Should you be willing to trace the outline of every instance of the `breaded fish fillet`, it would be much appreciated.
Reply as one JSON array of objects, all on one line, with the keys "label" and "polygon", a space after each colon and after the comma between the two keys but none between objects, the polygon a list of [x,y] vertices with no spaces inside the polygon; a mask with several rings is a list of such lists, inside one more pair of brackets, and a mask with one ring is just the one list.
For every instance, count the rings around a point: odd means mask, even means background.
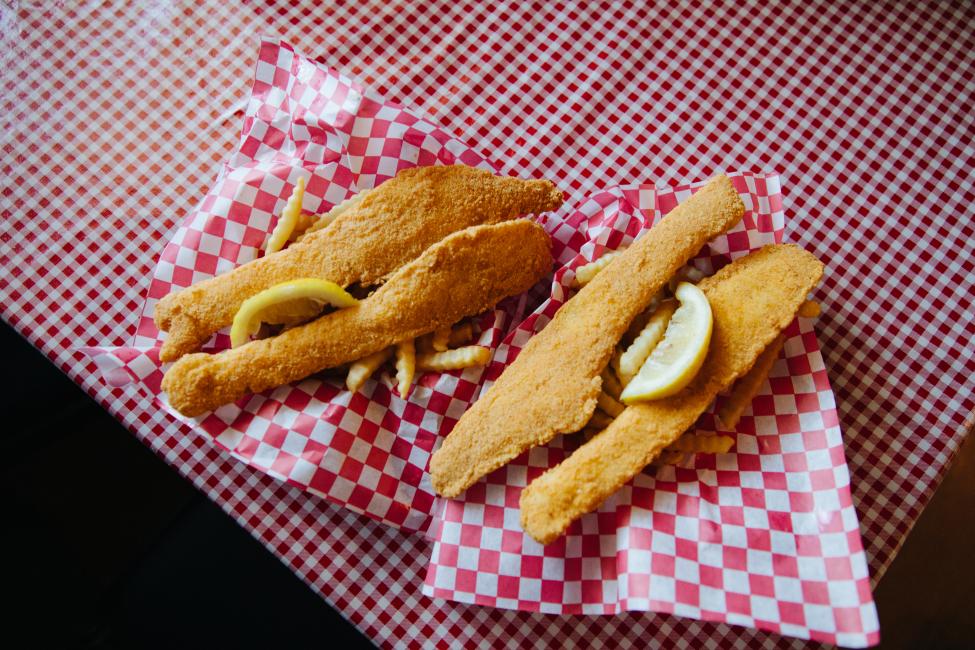
[{"label": "breaded fish fillet", "polygon": [[535,480],[522,492],[520,500],[522,526],[530,536],[542,543],[549,543],[562,534],[575,519],[593,510],[638,473],[691,426],[720,392],[749,371],[761,354],[794,318],[797,311],[822,276],[823,264],[803,249],[790,245],[771,245],[740,259],[699,284],[708,298],[713,314],[713,332],[707,360],[690,385],[672,397],[628,407],[608,427],[578,449],[567,459]]},{"label": "breaded fish fillet", "polygon": [[550,181],[499,177],[478,168],[456,165],[407,169],[372,190],[336,217],[326,228],[309,233],[283,251],[254,260],[231,271],[164,297],[155,308],[154,319],[157,326],[169,334],[159,354],[162,361],[171,361],[197,349],[215,332],[231,323],[243,300],[273,285],[298,278],[313,277],[330,280],[343,287],[356,283],[367,285],[378,283],[447,235],[474,225],[497,223],[524,215],[554,210],[562,204],[562,194]]},{"label": "breaded fish fillet", "polygon": [[718,176],[681,204],[602,270],[558,311],[552,321],[531,340],[493,386],[465,413],[430,461],[433,488],[444,497],[456,496],[482,477],[534,446],[546,443],[558,434],[580,430],[593,414],[601,386],[600,374],[617,344],[633,320],[667,282],[704,245],[736,224],[743,216],[744,206],[728,177]]},{"label": "breaded fish fillet", "polygon": [[526,291],[551,270],[552,262],[548,236],[539,225],[525,219],[493,225],[474,226],[448,236],[398,271],[372,295],[352,307],[336,311],[278,335],[215,354],[196,353],[184,356],[170,368],[161,384],[174,408],[188,416],[195,416],[253,392],[258,392],[300,379],[327,368],[360,359],[396,343],[450,325],[463,318],[481,313],[506,297]]}]

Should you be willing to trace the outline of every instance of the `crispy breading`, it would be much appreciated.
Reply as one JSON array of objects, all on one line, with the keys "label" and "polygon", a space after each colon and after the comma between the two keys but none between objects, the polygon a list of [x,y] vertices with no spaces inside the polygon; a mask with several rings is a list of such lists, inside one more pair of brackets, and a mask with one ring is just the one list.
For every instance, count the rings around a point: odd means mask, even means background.
[{"label": "crispy breading", "polygon": [[750,370],[760,355],[793,319],[806,297],[820,279],[823,269],[822,263],[803,249],[790,245],[771,245],[740,259],[699,284],[707,296],[713,312],[714,327],[708,356],[703,367],[689,386],[672,397],[628,407],[604,430],[574,452],[570,457],[535,480],[523,491],[520,500],[522,526],[526,532],[541,543],[549,543],[561,535],[575,519],[595,509],[651,462],[691,426],[720,392]]},{"label": "crispy breading", "polygon": [[475,226],[448,236],[395,273],[381,288],[355,306],[341,309],[267,339],[258,340],[215,354],[196,353],[184,356],[169,369],[162,383],[172,406],[185,415],[195,416],[246,395],[307,377],[315,372],[366,356],[400,342],[484,311],[504,298],[527,290],[551,270],[552,261],[548,237],[540,226],[526,219],[491,225]]},{"label": "crispy breading", "polygon": [[744,206],[728,177],[718,176],[681,204],[610,263],[561,308],[550,323],[531,340],[493,386],[463,416],[431,460],[430,468],[433,486],[438,493],[448,497],[456,496],[482,477],[534,446],[546,443],[556,435],[580,430],[592,416],[601,388],[601,373],[631,321],[644,310],[673,274],[700,250],[706,243],[735,225],[743,216]]},{"label": "crispy breading", "polygon": [[370,285],[380,282],[435,243],[454,232],[474,225],[499,223],[523,215],[555,210],[562,204],[562,193],[549,181],[494,176],[487,171],[460,165],[406,169],[371,191],[348,209],[343,211],[326,227],[309,233],[283,251],[254,260],[231,271],[164,297],[155,307],[154,322],[169,334],[159,354],[162,361],[171,361],[198,349],[215,331],[230,324],[242,301],[258,292],[278,283],[305,277],[328,279],[343,287],[353,284]]}]

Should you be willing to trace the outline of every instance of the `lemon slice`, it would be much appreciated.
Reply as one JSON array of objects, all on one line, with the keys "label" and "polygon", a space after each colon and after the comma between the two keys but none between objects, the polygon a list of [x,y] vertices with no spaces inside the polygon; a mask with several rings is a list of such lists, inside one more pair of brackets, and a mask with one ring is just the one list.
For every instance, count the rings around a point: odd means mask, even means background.
[{"label": "lemon slice", "polygon": [[680,304],[670,320],[662,341],[656,346],[640,369],[621,394],[621,400],[627,404],[657,399],[674,395],[690,383],[700,369],[707,354],[713,327],[712,311],[704,293],[690,282],[680,282],[675,294]]},{"label": "lemon slice", "polygon": [[268,324],[293,325],[299,324],[314,318],[324,309],[325,301],[310,298],[298,298],[288,301],[273,304],[261,310],[258,315],[260,322]]},{"label": "lemon slice", "polygon": [[292,322],[315,315],[326,303],[338,308],[349,307],[358,304],[357,300],[335,283],[326,280],[311,278],[304,278],[277,284],[247,299],[243,302],[235,315],[231,329],[231,347],[238,347],[248,342],[249,338],[257,332],[262,322]]}]

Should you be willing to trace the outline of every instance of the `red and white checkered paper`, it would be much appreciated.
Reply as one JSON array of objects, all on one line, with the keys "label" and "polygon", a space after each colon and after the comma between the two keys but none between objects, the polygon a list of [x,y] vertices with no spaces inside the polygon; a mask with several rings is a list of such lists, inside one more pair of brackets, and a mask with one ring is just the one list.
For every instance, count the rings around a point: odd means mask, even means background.
[{"label": "red and white checkered paper", "polygon": [[[861,646],[876,636],[878,628],[833,398],[814,334],[808,324],[794,326],[769,396],[741,426],[735,453],[698,458],[697,465],[646,472],[595,514],[587,515],[566,537],[544,549],[523,535],[518,522],[518,496],[527,481],[565,456],[564,440],[536,450],[489,477],[454,502],[436,498],[425,469],[438,440],[566,299],[574,267],[627,243],[691,193],[691,187],[660,189],[649,185],[611,188],[557,214],[537,217],[553,238],[553,251],[559,266],[549,296],[516,328],[524,313],[546,296],[544,284],[479,319],[481,343],[497,349],[489,368],[423,376],[405,400],[395,393],[388,373],[353,395],[338,380],[315,377],[228,405],[190,421],[159,401],[173,416],[199,428],[234,456],[272,476],[385,523],[434,537],[433,558],[423,590],[429,595],[485,605],[562,614],[652,610],[757,627],[789,635]],[[161,337],[150,316],[160,297],[255,258],[300,175],[308,180],[303,209],[317,213],[414,165],[464,163],[494,169],[486,159],[430,123],[376,97],[337,72],[308,59],[274,38],[263,41],[240,144],[209,194],[166,247],[151,281],[147,304],[132,347],[91,350],[108,380],[117,385],[137,379],[158,396],[162,372],[157,353]],[[749,210],[740,226],[710,245],[694,262],[708,274],[734,258],[783,238],[784,218],[778,176],[738,174],[733,179]],[[226,348],[226,333],[217,335],[207,349]]]}]

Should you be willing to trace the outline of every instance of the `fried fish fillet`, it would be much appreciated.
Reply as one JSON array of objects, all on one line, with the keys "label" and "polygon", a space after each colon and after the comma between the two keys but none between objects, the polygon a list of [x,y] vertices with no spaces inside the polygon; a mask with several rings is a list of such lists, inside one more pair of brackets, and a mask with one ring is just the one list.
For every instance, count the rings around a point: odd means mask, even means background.
[{"label": "fried fish fillet", "polygon": [[159,354],[162,361],[171,361],[197,349],[216,331],[230,324],[242,301],[272,285],[304,277],[328,279],[343,287],[356,283],[364,286],[378,283],[447,235],[474,225],[498,223],[524,215],[554,210],[562,204],[562,195],[550,181],[499,177],[478,168],[456,165],[407,169],[365,194],[360,201],[351,202],[327,227],[311,232],[283,251],[254,260],[231,271],[164,297],[155,307],[154,320],[160,330],[169,332]]},{"label": "fried fish fillet", "polygon": [[162,386],[174,408],[188,416],[195,416],[254,392],[258,392],[300,379],[327,368],[360,359],[396,343],[444,327],[488,309],[503,298],[525,292],[551,270],[552,262],[548,236],[540,226],[525,219],[490,225],[475,226],[450,235],[401,268],[373,294],[355,306],[336,311],[267,339],[252,341],[240,347],[213,354],[197,353],[184,356],[167,371]]},{"label": "fried fish fillet", "polygon": [[602,270],[559,310],[552,321],[531,340],[493,386],[463,416],[430,461],[433,488],[444,497],[456,496],[482,477],[535,446],[546,443],[558,434],[580,430],[593,414],[601,388],[601,373],[631,322],[682,266],[710,241],[735,225],[743,216],[744,206],[728,177],[718,176],[681,204]]},{"label": "fried fish fillet", "polygon": [[692,425],[719,393],[752,368],[761,354],[793,319],[808,294],[820,280],[823,264],[803,249],[790,245],[771,245],[742,258],[701,282],[699,286],[707,296],[713,312],[713,332],[707,360],[690,385],[672,397],[628,407],[608,427],[578,449],[564,461],[535,480],[522,492],[520,500],[522,526],[527,533],[541,543],[549,543],[562,534],[575,519],[595,509],[652,461],[665,448],[676,440]]}]

